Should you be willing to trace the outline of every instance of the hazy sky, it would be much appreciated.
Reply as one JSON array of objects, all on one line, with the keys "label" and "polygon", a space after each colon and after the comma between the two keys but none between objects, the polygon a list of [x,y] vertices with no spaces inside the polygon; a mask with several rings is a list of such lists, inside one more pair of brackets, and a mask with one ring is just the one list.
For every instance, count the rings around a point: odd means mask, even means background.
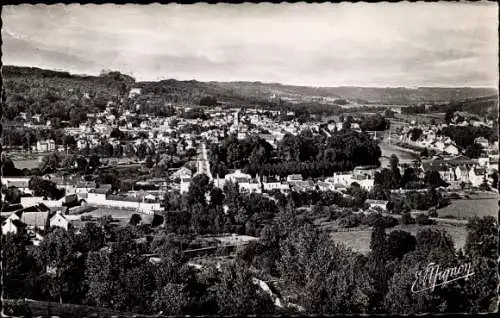
[{"label": "hazy sky", "polygon": [[498,86],[498,7],[496,3],[483,4],[463,3],[401,3],[347,4],[255,4],[233,5],[222,4],[170,5],[34,5],[5,6],[2,12],[3,64],[23,65],[70,71],[74,73],[97,74],[103,69],[119,70],[141,80],[153,80],[169,78],[225,81],[244,80],[319,86],[357,85],[364,86]]}]

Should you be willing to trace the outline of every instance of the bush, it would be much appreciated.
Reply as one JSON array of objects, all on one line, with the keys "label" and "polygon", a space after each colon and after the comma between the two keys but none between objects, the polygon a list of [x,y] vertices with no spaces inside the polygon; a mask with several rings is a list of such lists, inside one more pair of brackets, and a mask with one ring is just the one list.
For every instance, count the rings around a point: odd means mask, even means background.
[{"label": "bush", "polygon": [[404,225],[414,224],[415,222],[414,218],[413,218],[409,212],[404,212],[406,213],[403,213],[401,221]]},{"label": "bush", "polygon": [[93,216],[91,215],[82,215],[80,218],[81,221],[89,221],[93,220]]},{"label": "bush", "polygon": [[339,223],[340,225],[341,226],[347,228],[351,228],[359,226],[361,223],[361,222],[360,218],[353,214],[341,218]]},{"label": "bush", "polygon": [[32,317],[33,314],[32,314],[31,310],[28,305],[24,300],[16,300],[12,301],[7,301],[3,302],[4,307],[2,312],[9,316],[28,317]]},{"label": "bush", "polygon": [[391,216],[383,216],[382,219],[383,223],[385,227],[386,228],[390,228],[395,226],[399,223],[397,219]]},{"label": "bush", "polygon": [[130,225],[138,225],[141,221],[142,219],[140,215],[135,213],[133,214],[132,214],[130,219],[129,222]]},{"label": "bush", "polygon": [[435,208],[431,208],[428,212],[428,216],[431,217],[437,218],[438,217],[438,213],[436,209]]},{"label": "bush", "polygon": [[415,221],[417,225],[431,225],[436,223],[428,217],[430,216],[424,214],[420,214],[416,217]]}]

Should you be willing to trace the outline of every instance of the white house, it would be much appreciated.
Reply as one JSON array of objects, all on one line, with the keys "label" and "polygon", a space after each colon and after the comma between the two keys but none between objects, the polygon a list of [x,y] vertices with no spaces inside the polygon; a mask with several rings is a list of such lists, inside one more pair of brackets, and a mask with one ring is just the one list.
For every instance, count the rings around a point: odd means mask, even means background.
[{"label": "white house", "polygon": [[180,184],[180,192],[181,194],[185,193],[189,191],[189,186],[191,181],[191,177],[189,176],[183,176],[179,179],[181,179]]},{"label": "white house", "polygon": [[48,139],[46,140],[38,141],[36,145],[36,151],[41,152],[50,152],[55,151],[56,145],[55,146],[55,141],[52,139]]},{"label": "white house", "polygon": [[250,180],[250,182],[244,182],[238,183],[239,188],[240,192],[257,193],[262,193],[262,188],[260,182],[259,182],[256,180]]},{"label": "white house", "polygon": [[288,181],[286,182],[292,182],[303,181],[303,179],[302,175],[298,174],[294,174],[292,175],[288,175],[286,180]]},{"label": "white house", "polygon": [[468,183],[470,181],[469,178],[469,169],[466,167],[462,165],[455,167],[455,172],[456,180],[462,182]]},{"label": "white house", "polygon": [[369,206],[369,209],[379,209],[384,212],[386,212],[387,211],[387,207],[388,201],[382,200],[371,200],[369,199],[364,202]]},{"label": "white house", "polygon": [[225,179],[226,183],[228,181],[235,183],[248,183],[252,180],[251,175],[247,174],[241,172],[241,170],[236,170],[234,173],[228,174],[225,175]]},{"label": "white house", "polygon": [[129,93],[129,98],[132,98],[136,96],[141,94],[141,88],[131,88],[130,92]]},{"label": "white house", "polygon": [[16,234],[22,232],[26,226],[23,222],[21,222],[20,218],[17,213],[12,213],[2,224],[2,234],[5,235],[9,233]]},{"label": "white house", "polygon": [[11,187],[15,187],[19,189],[21,191],[25,193],[31,194],[32,190],[29,189],[29,185],[30,177],[3,177],[2,175],[1,180],[1,184],[7,188]]},{"label": "white house", "polygon": [[54,227],[52,226],[64,228],[66,231],[70,226],[71,222],[59,211],[50,219],[50,227]]},{"label": "white house", "polygon": [[469,171],[469,179],[473,187],[479,187],[483,182],[486,176],[487,179],[486,173],[487,175],[486,169],[482,168],[471,168]]},{"label": "white house", "polygon": [[96,191],[92,191],[88,193],[87,200],[87,204],[91,205],[124,209],[136,210],[137,211],[152,214],[156,211],[161,210],[160,203],[152,203],[146,202],[139,200],[121,197],[116,197],[108,196],[104,193],[94,192]]},{"label": "white house", "polygon": [[452,144],[450,144],[445,147],[443,151],[449,154],[453,155],[457,155],[459,154],[459,150],[458,147]]}]

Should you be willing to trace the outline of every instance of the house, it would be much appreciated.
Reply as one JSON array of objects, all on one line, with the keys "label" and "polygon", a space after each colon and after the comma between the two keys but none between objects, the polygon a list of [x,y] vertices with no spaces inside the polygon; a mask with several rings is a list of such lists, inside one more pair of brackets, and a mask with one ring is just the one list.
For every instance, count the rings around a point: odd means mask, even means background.
[{"label": "house", "polygon": [[60,227],[66,230],[67,230],[70,228],[71,224],[70,220],[65,217],[59,210],[51,219],[50,217],[50,227]]},{"label": "house", "polygon": [[374,178],[375,172],[377,172],[378,168],[377,166],[358,166],[354,168],[353,172],[353,176],[363,176],[371,178]]},{"label": "house", "polygon": [[266,191],[279,190],[279,191],[284,193],[289,191],[290,189],[289,183],[277,181],[272,181],[270,182],[263,182],[262,184],[263,186],[263,190]]},{"label": "house", "polygon": [[18,188],[20,191],[29,194],[33,193],[31,189],[29,189],[29,185],[30,177],[2,177],[1,180],[1,184],[7,188],[14,187]]},{"label": "house", "polygon": [[146,202],[144,198],[137,198],[131,197],[124,195],[105,195],[107,194],[96,191],[100,189],[96,189],[89,192],[86,200],[87,204],[91,205],[114,208],[135,210],[139,212],[142,212],[150,214],[161,209],[160,203],[156,203]]},{"label": "house", "polygon": [[236,170],[234,173],[225,175],[225,179],[226,183],[228,181],[235,183],[248,183],[252,180],[251,175],[247,174],[241,172],[241,170]]},{"label": "house", "polygon": [[181,177],[180,184],[180,192],[181,194],[185,193],[189,191],[189,186],[191,181],[191,177],[189,176],[183,176],[185,177]]},{"label": "house", "polygon": [[365,201],[365,204],[368,205],[368,209],[373,210],[380,210],[383,212],[387,212],[387,207],[388,201],[382,200],[371,200],[369,199]]},{"label": "house", "polygon": [[131,88],[129,93],[128,94],[128,98],[132,98],[136,96],[141,94],[141,89],[136,87],[132,87],[134,88]]},{"label": "house", "polygon": [[484,167],[488,169],[489,167],[490,162],[490,158],[488,157],[482,157],[477,159],[479,166]]},{"label": "house", "polygon": [[32,231],[36,229],[40,229],[42,230],[46,229],[49,224],[49,218],[50,212],[48,211],[42,211],[32,212],[22,211],[21,214],[20,220],[25,224],[28,230]]},{"label": "house", "polygon": [[453,168],[449,167],[446,165],[441,165],[437,170],[440,176],[443,181],[448,182],[455,181],[455,170],[454,172]]},{"label": "house", "polygon": [[286,180],[288,181],[286,182],[292,182],[303,181],[303,179],[302,175],[298,174],[294,174],[292,175],[288,175]]},{"label": "house", "polygon": [[51,152],[55,151],[56,147],[55,142],[53,139],[48,139],[46,140],[38,141],[36,145],[36,151],[41,152]]},{"label": "house", "polygon": [[319,190],[320,191],[334,191],[335,189],[334,185],[331,183],[322,181],[318,181],[317,183],[317,187]]},{"label": "house", "polygon": [[449,154],[456,155],[460,154],[459,153],[459,148],[456,146],[452,144],[445,146],[443,150],[443,151]]},{"label": "house", "polygon": [[5,235],[9,233],[14,234],[19,234],[24,232],[26,228],[26,224],[25,224],[21,221],[19,217],[20,213],[12,213],[6,220],[2,222],[2,234]]},{"label": "house", "polygon": [[468,183],[470,181],[469,178],[469,170],[466,166],[462,165],[460,165],[455,168],[455,172],[456,180],[457,181]]},{"label": "house", "polygon": [[487,172],[485,168],[476,168],[474,167],[469,170],[469,182],[470,180],[472,186],[475,187],[479,187],[487,177]]},{"label": "house", "polygon": [[244,182],[238,183],[239,188],[240,192],[255,193],[262,193],[262,188],[261,183],[257,180],[253,179],[248,182]]}]

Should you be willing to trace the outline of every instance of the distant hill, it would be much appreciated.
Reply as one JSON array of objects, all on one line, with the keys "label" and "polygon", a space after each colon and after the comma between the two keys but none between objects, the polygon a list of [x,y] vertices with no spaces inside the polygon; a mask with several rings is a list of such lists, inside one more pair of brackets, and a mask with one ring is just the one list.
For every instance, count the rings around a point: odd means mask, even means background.
[{"label": "distant hill", "polygon": [[408,104],[426,102],[436,102],[459,101],[491,96],[497,96],[498,92],[491,88],[441,88],[435,87],[405,88],[401,87],[391,88],[359,87],[348,86],[342,87],[314,87],[285,85],[273,83],[249,82],[215,82],[181,81],[172,79],[152,82],[137,82],[129,76],[116,72],[112,72],[107,75],[93,76],[72,75],[67,72],[62,72],[29,67],[4,66],[2,70],[4,81],[22,81],[29,78],[46,87],[64,87],[75,86],[82,91],[101,91],[105,89],[111,89],[114,95],[121,93],[124,88],[115,83],[127,83],[126,87],[134,86],[142,88],[145,94],[161,95],[169,96],[171,100],[183,100],[189,102],[197,102],[203,96],[213,96],[223,101],[245,102],[249,100],[258,101],[266,101],[273,97],[279,97],[285,100],[298,100],[303,102],[327,100],[331,103],[337,100],[345,100],[362,104],[366,103],[397,104]]}]

